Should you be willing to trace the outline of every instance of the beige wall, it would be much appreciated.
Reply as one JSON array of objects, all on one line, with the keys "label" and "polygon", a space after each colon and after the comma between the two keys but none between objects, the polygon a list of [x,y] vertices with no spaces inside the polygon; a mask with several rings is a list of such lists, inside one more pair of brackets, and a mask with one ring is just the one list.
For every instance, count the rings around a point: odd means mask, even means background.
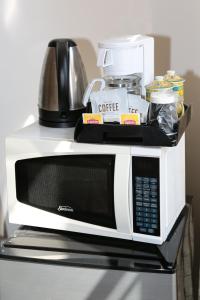
[{"label": "beige wall", "polygon": [[[192,104],[192,121],[187,134],[187,191],[195,196],[196,199],[200,198],[200,182],[198,178],[200,167],[200,160],[198,156],[200,149],[200,140],[198,137],[198,118],[200,115],[200,102],[199,98],[200,90],[200,33],[199,35],[200,21],[199,15],[200,7],[200,1],[196,0],[189,1],[186,0],[182,1],[173,1],[172,7],[166,2],[152,1],[152,22],[153,34],[157,36],[158,43],[163,47],[157,49],[160,53],[156,58],[156,64],[158,72],[164,72],[166,66],[176,70],[186,79],[185,88],[185,98],[186,102]],[[198,201],[195,201],[195,207],[199,209],[194,211],[197,213],[200,208]]]},{"label": "beige wall", "polygon": [[166,66],[176,70],[186,79],[185,88],[185,102],[192,104],[192,121],[187,131],[186,140],[186,166],[187,188],[187,193],[188,193],[194,196],[193,203],[193,208],[195,227],[195,281],[198,282],[198,275],[200,250],[200,186],[200,136],[199,132],[200,124],[199,120],[200,116],[200,30],[200,0],[181,0],[183,1],[176,0],[171,2],[167,1],[160,1],[155,0],[151,1],[152,9],[152,22],[153,34],[157,36],[156,40],[159,47],[156,51],[160,53],[156,57],[156,68],[159,73],[164,73]]},{"label": "beige wall", "polygon": [[199,15],[200,9],[200,0],[181,0],[183,1],[176,0],[171,2],[167,1],[157,1],[155,0],[151,2],[152,4],[152,22],[153,34],[157,36],[157,47],[156,51],[158,55],[156,57],[156,68],[158,73],[164,72],[166,67],[169,67],[176,70],[186,79],[185,88],[185,102],[192,104],[192,119],[186,135],[186,165],[187,193],[188,193],[194,196],[193,203],[193,209],[195,229],[195,284],[197,287],[200,253],[199,251],[200,247],[200,175],[200,136],[199,132],[200,126],[200,19]]}]

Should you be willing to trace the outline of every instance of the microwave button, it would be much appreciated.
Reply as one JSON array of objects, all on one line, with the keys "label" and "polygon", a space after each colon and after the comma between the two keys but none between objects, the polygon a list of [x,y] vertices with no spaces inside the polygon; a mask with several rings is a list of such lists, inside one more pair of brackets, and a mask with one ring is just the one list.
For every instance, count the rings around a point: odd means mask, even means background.
[{"label": "microwave button", "polygon": [[150,218],[144,218],[144,222],[147,223],[149,223],[150,222]]},{"label": "microwave button", "polygon": [[157,213],[152,213],[151,216],[151,218],[157,218],[158,217]]},{"label": "microwave button", "polygon": [[151,197],[150,200],[152,203],[157,203],[157,197]]},{"label": "microwave button", "polygon": [[143,201],[142,195],[136,195],[136,201]]},{"label": "microwave button", "polygon": [[142,206],[143,205],[142,202],[137,201],[136,204],[136,206]]},{"label": "microwave button", "polygon": [[138,217],[137,215],[136,220],[136,222],[143,222],[143,217]]},{"label": "microwave button", "polygon": [[151,208],[157,208],[157,204],[155,203],[151,203]]},{"label": "microwave button", "polygon": [[146,202],[144,202],[143,205],[145,207],[150,207],[150,203]]},{"label": "microwave button", "polygon": [[144,183],[143,182],[142,177],[140,177],[136,176],[135,179],[135,183],[140,184]]},{"label": "microwave button", "polygon": [[157,227],[158,229],[157,224],[151,224],[151,228],[153,229],[157,229]]},{"label": "microwave button", "polygon": [[149,183],[151,185],[157,185],[158,183],[157,179],[156,178],[154,179],[155,178],[150,178]]},{"label": "microwave button", "polygon": [[143,227],[143,223],[141,222],[136,222],[136,226],[141,227]]},{"label": "microwave button", "polygon": [[137,188],[135,189],[142,189],[143,187],[141,183],[136,183],[135,187]]},{"label": "microwave button", "polygon": [[139,212],[143,211],[143,207],[139,207],[141,206],[137,207],[136,206],[136,211],[141,211]]},{"label": "microwave button", "polygon": [[152,191],[157,191],[157,185],[150,185],[151,192]]},{"label": "microwave button", "polygon": [[147,229],[142,227],[140,227],[139,230],[140,232],[145,233],[147,232]]},{"label": "microwave button", "polygon": [[157,187],[158,186],[157,183],[151,182],[149,183],[151,187]]},{"label": "microwave button", "polygon": [[149,196],[145,195],[144,194],[143,200],[146,202],[150,202],[151,201]]},{"label": "microwave button", "polygon": [[157,224],[157,219],[151,219],[151,223],[153,224]]},{"label": "microwave button", "polygon": [[143,184],[144,183],[149,183],[149,177],[142,177]]},{"label": "microwave button", "polygon": [[155,208],[151,208],[151,212],[153,213],[157,213],[157,209]]},{"label": "microwave button", "polygon": [[143,192],[144,196],[149,196],[150,195],[150,191],[144,190]]},{"label": "microwave button", "polygon": [[157,199],[157,195],[152,195],[152,191],[150,196],[152,197],[150,198],[154,198]]},{"label": "microwave button", "polygon": [[143,215],[143,212],[136,212],[136,216],[143,217],[144,213]]},{"label": "microwave button", "polygon": [[151,228],[151,224],[147,223],[144,223],[143,226],[145,228]]},{"label": "microwave button", "polygon": [[146,217],[150,217],[150,213],[146,212],[144,212],[143,216]]},{"label": "microwave button", "polygon": [[153,177],[149,179],[150,183],[157,183],[158,179],[157,181],[157,178],[153,178]]},{"label": "microwave button", "polygon": [[142,193],[143,191],[139,189],[136,189],[136,195],[142,195]]},{"label": "microwave button", "polygon": [[150,192],[151,196],[155,196],[156,197],[157,196],[157,192],[156,191],[152,191]]},{"label": "microwave button", "polygon": [[143,184],[143,189],[146,190],[150,190],[150,188],[149,184],[145,184],[147,183]]},{"label": "microwave button", "polygon": [[148,213],[152,211],[151,210],[149,207],[145,207],[144,206],[143,211]]},{"label": "microwave button", "polygon": [[154,234],[154,229],[149,228],[148,231],[148,233],[153,234]]}]

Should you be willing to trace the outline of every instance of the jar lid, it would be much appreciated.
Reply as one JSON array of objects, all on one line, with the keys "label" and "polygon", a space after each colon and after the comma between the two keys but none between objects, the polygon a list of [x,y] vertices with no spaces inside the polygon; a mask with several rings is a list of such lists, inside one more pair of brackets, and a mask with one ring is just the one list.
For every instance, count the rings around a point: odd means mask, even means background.
[{"label": "jar lid", "polygon": [[156,77],[155,75],[155,80],[158,81],[163,81],[164,80],[164,76],[158,75]]},{"label": "jar lid", "polygon": [[145,86],[146,89],[151,91],[156,90],[168,90],[168,91],[173,89],[174,85],[170,82],[161,80],[154,80],[153,82],[148,85]]},{"label": "jar lid", "polygon": [[180,76],[177,74],[176,74],[175,70],[168,70],[167,73],[167,75],[165,75],[166,80],[173,83],[180,82],[184,83],[185,81],[185,79]]},{"label": "jar lid", "polygon": [[106,86],[111,87],[123,88],[121,87],[131,88],[139,85],[141,78],[139,76],[135,75],[131,76],[123,77],[116,77],[116,78],[112,76],[113,77],[106,77],[104,78],[106,82]]},{"label": "jar lid", "polygon": [[151,103],[160,104],[166,104],[177,103],[178,101],[178,95],[174,92],[170,92],[172,93],[168,92],[167,93],[165,92],[152,92],[151,95]]},{"label": "jar lid", "polygon": [[175,70],[167,70],[167,75],[174,76],[175,76],[176,73]]}]

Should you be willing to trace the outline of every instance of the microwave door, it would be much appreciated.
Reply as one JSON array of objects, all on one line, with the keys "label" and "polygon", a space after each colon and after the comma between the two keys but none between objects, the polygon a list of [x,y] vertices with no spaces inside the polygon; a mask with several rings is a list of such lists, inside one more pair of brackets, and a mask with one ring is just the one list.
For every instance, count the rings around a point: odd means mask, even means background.
[{"label": "microwave door", "polygon": [[16,188],[17,200],[22,203],[68,218],[92,224],[106,227],[116,229],[116,224],[114,208],[114,177],[115,155],[79,155],[64,155],[18,160],[15,165]]},{"label": "microwave door", "polygon": [[[159,177],[160,163],[159,158],[155,157],[146,157],[132,156],[132,184],[133,206],[133,232],[137,234],[141,234],[141,240],[143,235],[154,236],[160,236],[160,175]],[[143,236],[143,241],[145,238]]]}]

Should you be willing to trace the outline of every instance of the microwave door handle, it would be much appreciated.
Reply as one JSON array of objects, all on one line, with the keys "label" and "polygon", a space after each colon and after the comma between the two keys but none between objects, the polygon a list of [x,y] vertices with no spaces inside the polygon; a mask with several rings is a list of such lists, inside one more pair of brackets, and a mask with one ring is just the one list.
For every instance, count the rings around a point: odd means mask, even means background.
[{"label": "microwave door handle", "polygon": [[115,210],[116,221],[117,227],[117,231],[122,232],[120,233],[130,234],[132,233],[131,226],[130,215],[129,194],[129,184],[130,168],[131,156],[129,155],[122,154],[118,154],[116,155],[115,166],[115,171],[114,188]]}]

